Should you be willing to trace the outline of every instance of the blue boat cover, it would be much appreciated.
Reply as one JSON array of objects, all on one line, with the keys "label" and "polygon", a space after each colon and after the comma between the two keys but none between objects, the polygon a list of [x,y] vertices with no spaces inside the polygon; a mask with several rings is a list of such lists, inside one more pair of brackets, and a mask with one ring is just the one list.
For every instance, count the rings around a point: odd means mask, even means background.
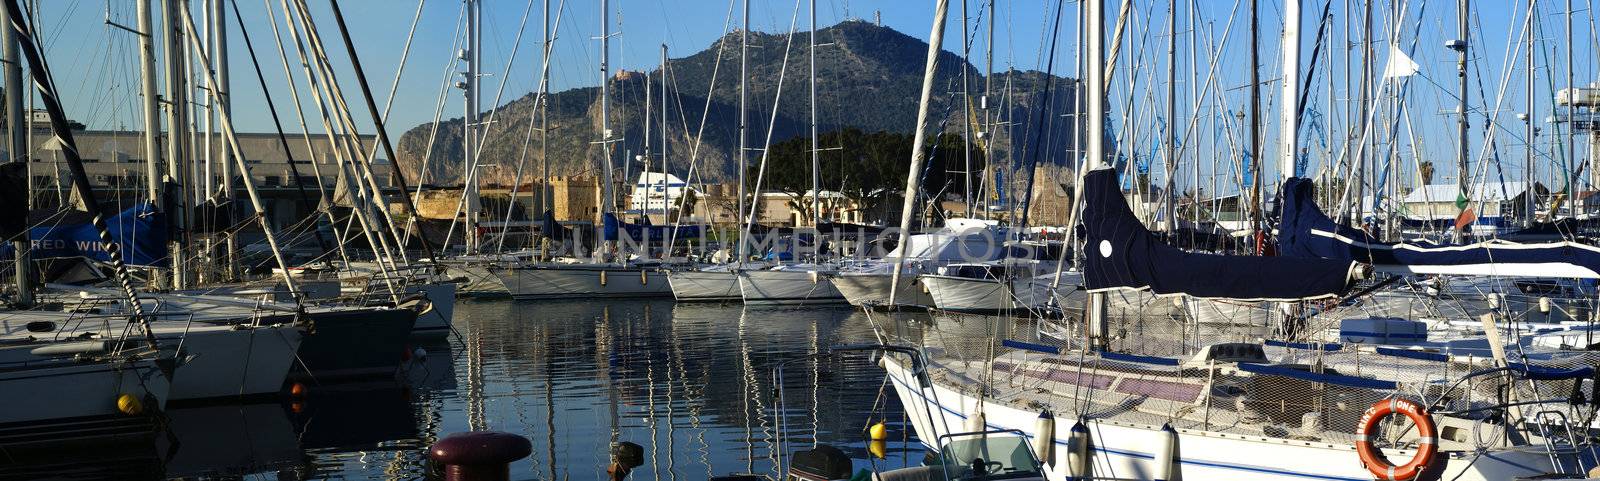
[{"label": "blue boat cover", "polygon": [[1318,350],[1326,352],[1336,352],[1342,350],[1342,344],[1336,343],[1324,343],[1318,344],[1294,342],[1268,339],[1263,341],[1265,345],[1301,350]]},{"label": "blue boat cover", "polygon": [[1358,388],[1382,390],[1393,390],[1398,388],[1397,382],[1362,377],[1334,374],[1322,374],[1281,366],[1240,362],[1237,366],[1240,370],[1257,374],[1281,376],[1308,381],[1329,384]]},{"label": "blue boat cover", "polygon": [[[162,267],[167,266],[167,229],[164,216],[148,203],[141,203],[105,220],[114,241],[119,243],[124,261],[127,265]],[[75,211],[66,213],[59,221],[29,229],[28,235],[32,245],[31,256],[36,259],[83,257],[98,261],[109,262],[110,258],[88,213]],[[11,243],[4,243],[0,248],[0,259],[11,259],[14,255]]]},{"label": "blue boat cover", "polygon": [[1294,256],[1356,261],[1373,264],[1377,270],[1402,274],[1431,274],[1585,278],[1600,279],[1600,248],[1572,242],[1518,243],[1496,240],[1464,245],[1448,245],[1416,242],[1396,243],[1381,242],[1364,232],[1335,222],[1323,213],[1314,203],[1314,185],[1309,179],[1291,178],[1283,185],[1283,206],[1278,238],[1280,254]]},{"label": "blue boat cover", "polygon": [[[1561,368],[1516,362],[1507,362],[1507,368],[1514,373],[1526,379],[1535,380],[1553,380],[1586,379],[1594,375],[1594,368],[1589,366],[1582,366],[1571,368]],[[1447,362],[1452,359],[1448,354],[1415,350],[1386,348],[1380,347],[1375,350],[1380,355],[1436,362]]]},{"label": "blue boat cover", "polygon": [[1170,366],[1178,366],[1182,362],[1178,359],[1153,356],[1147,356],[1124,353],[1106,352],[1099,352],[1100,357],[1110,360],[1146,364]]},{"label": "blue boat cover", "polygon": [[658,226],[650,225],[647,217],[645,223],[637,224],[632,224],[620,221],[614,214],[606,213],[603,218],[603,240],[610,241],[626,240],[640,243],[662,241],[669,239],[693,239],[701,236],[701,226],[694,225],[677,227],[676,237],[673,236],[673,226]]},{"label": "blue boat cover", "polygon": [[1026,350],[1050,354],[1060,354],[1060,349],[1055,346],[1033,343],[1010,339],[1006,339],[1001,341],[1003,346],[1013,348]]},{"label": "blue boat cover", "polygon": [[1335,297],[1347,292],[1354,282],[1357,264],[1353,261],[1310,258],[1217,255],[1186,252],[1162,243],[1135,218],[1121,194],[1114,169],[1102,169],[1088,172],[1084,178],[1085,203],[1083,218],[1085,257],[1083,268],[1085,285],[1091,292],[1115,289],[1149,289],[1159,295],[1188,295],[1193,297],[1250,300],[1299,300]]}]

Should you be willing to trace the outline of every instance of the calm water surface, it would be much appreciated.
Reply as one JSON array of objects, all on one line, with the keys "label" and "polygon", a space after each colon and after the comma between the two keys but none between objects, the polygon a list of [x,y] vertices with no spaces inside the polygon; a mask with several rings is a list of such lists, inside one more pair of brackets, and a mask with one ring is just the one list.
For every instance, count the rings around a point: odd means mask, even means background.
[{"label": "calm water surface", "polygon": [[[590,301],[565,302],[461,301],[456,308],[456,327],[463,337],[424,347],[428,356],[410,361],[400,381],[314,386],[304,401],[173,409],[173,445],[108,461],[100,454],[85,454],[40,472],[77,477],[171,478],[318,479],[416,479],[430,476],[425,447],[447,434],[481,428],[519,433],[533,441],[533,455],[511,466],[514,479],[603,480],[611,441],[630,441],[644,446],[645,463],[629,477],[634,480],[695,480],[736,472],[774,473],[775,443],[783,432],[795,450],[808,448],[814,439],[844,449],[860,467],[899,467],[919,462],[923,455],[881,370],[861,354],[789,364],[784,371],[784,397],[788,406],[779,417],[772,370],[779,364],[831,346],[875,341],[866,315],[847,307],[779,309],[650,301]],[[886,459],[874,459],[867,450],[864,427],[877,418],[889,420],[891,436]]]}]

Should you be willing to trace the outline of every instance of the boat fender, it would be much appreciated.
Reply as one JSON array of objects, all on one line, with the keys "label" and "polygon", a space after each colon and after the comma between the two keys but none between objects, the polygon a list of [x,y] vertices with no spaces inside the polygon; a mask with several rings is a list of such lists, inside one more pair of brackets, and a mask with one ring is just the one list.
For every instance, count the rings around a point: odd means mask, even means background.
[{"label": "boat fender", "polygon": [[143,412],[143,404],[137,396],[127,393],[122,393],[116,399],[116,404],[118,411],[126,415],[133,416],[137,416]]},{"label": "boat fender", "polygon": [[1092,470],[1090,465],[1092,449],[1092,443],[1091,432],[1087,425],[1087,419],[1081,417],[1070,429],[1069,441],[1068,480],[1089,480]]},{"label": "boat fender", "polygon": [[71,356],[86,354],[100,354],[110,350],[107,341],[79,341],[55,343],[31,349],[29,353],[34,356],[46,357]]},{"label": "boat fender", "polygon": [[1538,301],[1538,306],[1540,313],[1546,314],[1550,313],[1552,306],[1550,298],[1546,297],[1540,297]]},{"label": "boat fender", "polygon": [[[1371,474],[1380,479],[1394,481],[1406,481],[1418,477],[1424,469],[1432,463],[1438,451],[1436,425],[1425,408],[1410,400],[1396,398],[1377,401],[1363,415],[1357,424],[1355,448],[1362,462]],[[1380,449],[1371,443],[1379,428],[1379,424],[1387,417],[1395,414],[1404,415],[1415,424],[1418,436],[1416,453],[1410,461],[1397,466],[1389,462]]]},{"label": "boat fender", "polygon": [[1157,451],[1154,457],[1155,467],[1153,480],[1158,481],[1177,481],[1182,479],[1181,470],[1178,453],[1178,443],[1179,437],[1177,431],[1169,424],[1164,424],[1159,432],[1159,438],[1156,444]]},{"label": "boat fender", "polygon": [[645,270],[641,269],[639,272],[640,285],[647,285],[647,274]]},{"label": "boat fender", "polygon": [[1033,442],[1033,448],[1036,458],[1046,465],[1054,465],[1054,436],[1055,421],[1052,413],[1048,410],[1043,410],[1036,419]]},{"label": "boat fender", "polygon": [[820,277],[818,271],[810,271],[808,273],[810,281],[815,285],[820,282]]},{"label": "boat fender", "polygon": [[599,277],[599,282],[601,286],[607,286],[607,271],[601,270]]},{"label": "boat fender", "polygon": [[985,415],[983,411],[980,409],[973,414],[969,416],[965,419],[965,431],[971,433],[976,433],[986,431],[987,424]]},{"label": "boat fender", "polygon": [[887,440],[887,425],[883,422],[879,422],[872,425],[869,429],[869,439],[876,441],[882,441]]},{"label": "boat fender", "polygon": [[1498,293],[1491,293],[1487,295],[1487,299],[1489,306],[1493,309],[1499,309],[1501,306],[1501,295]]}]

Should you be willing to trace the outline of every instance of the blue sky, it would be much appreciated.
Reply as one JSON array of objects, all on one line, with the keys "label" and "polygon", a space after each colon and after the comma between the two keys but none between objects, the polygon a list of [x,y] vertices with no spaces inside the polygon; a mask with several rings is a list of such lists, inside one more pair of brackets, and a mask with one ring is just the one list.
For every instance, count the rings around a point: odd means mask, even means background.
[{"label": "blue sky", "polygon": [[[70,115],[94,128],[142,129],[138,112],[135,35],[105,25],[105,19],[132,26],[134,17],[132,0],[56,0],[42,3],[41,31]],[[1200,164],[1202,178],[1229,171],[1211,159],[1236,159],[1217,119],[1246,106],[1245,0],[1184,0],[1179,7],[1178,126],[1188,126],[1197,112],[1204,117],[1193,129],[1183,162]],[[1441,46],[1455,36],[1456,0],[1415,0],[1400,3],[1406,10],[1401,45],[1416,41],[1413,55],[1423,72],[1412,81],[1408,95],[1409,127],[1398,130],[1402,171],[1419,159],[1438,160],[1440,176],[1452,175],[1453,125],[1454,54]],[[655,68],[660,44],[668,43],[674,58],[707,48],[725,31],[731,4],[723,1],[613,0],[613,66],[633,70]],[[1135,1],[1111,101],[1115,120],[1130,111],[1132,122],[1114,126],[1121,132],[1135,132],[1126,149],[1143,153],[1154,148],[1165,103],[1167,1]],[[500,80],[507,79],[501,104],[536,89],[542,1],[485,0],[483,35],[484,107],[491,105]],[[394,132],[432,120],[445,71],[457,71],[451,64],[461,4],[460,0],[424,0],[417,31],[390,120]],[[369,77],[383,104],[419,3],[414,0],[345,0],[342,4]],[[1526,1],[1475,1],[1473,110],[1487,113],[1499,99],[1507,50],[1520,35]],[[1576,48],[1575,76],[1580,84],[1595,78],[1595,26],[1589,0],[1574,0],[1576,41],[1565,41],[1565,0],[1541,1],[1540,81],[1536,88],[1543,119],[1549,112],[1549,75],[1555,72],[1557,88],[1564,84],[1566,48]],[[596,0],[552,0],[561,17],[552,66],[553,90],[597,84],[599,6]],[[1055,1],[1000,0],[994,52],[997,71],[1007,66],[1042,70]],[[926,39],[933,15],[932,1],[833,0],[817,2],[818,25],[827,26],[846,18],[881,19],[886,26]],[[1337,79],[1332,96],[1339,109],[1328,109],[1326,75],[1313,84],[1312,110],[1323,126],[1303,129],[1304,145],[1316,149],[1330,130],[1337,135],[1350,123],[1343,107],[1355,89],[1345,84],[1345,65],[1358,65],[1348,50],[1336,48],[1330,57]],[[240,131],[267,131],[272,128],[239,31],[230,15],[234,106]],[[281,63],[277,60],[267,10],[262,0],[240,0],[239,4],[281,114],[292,119]],[[1508,117],[1523,110],[1525,79],[1519,57],[1501,100],[1503,135],[1497,140],[1503,168],[1520,173],[1522,128]],[[754,1],[750,9],[753,30],[785,32],[798,7],[802,32],[806,27],[806,2]],[[1271,81],[1279,77],[1277,63],[1282,1],[1261,0],[1262,79]],[[1057,51],[1057,74],[1075,75],[1076,3],[1068,1]],[[1348,42],[1357,1],[1334,0],[1333,40]],[[1201,84],[1216,59],[1214,90],[1224,92],[1225,106],[1209,97],[1196,109],[1191,91]],[[1308,59],[1322,0],[1306,0],[1303,60]],[[330,42],[337,31],[324,1],[312,1],[320,29]],[[1386,41],[1394,1],[1374,5],[1379,41]],[[959,50],[960,1],[952,4],[947,50]],[[450,90],[443,106],[444,118],[460,117],[460,93]],[[529,16],[515,63],[506,66],[524,10]],[[1474,160],[1483,144],[1483,122],[1473,121]],[[1276,83],[1264,89],[1266,112],[1276,112]],[[1276,151],[1276,122],[1266,125],[1266,152]],[[1238,12],[1225,48],[1218,47],[1231,14]],[[348,94],[356,95],[351,72],[340,72]],[[1117,0],[1108,0],[1108,27],[1115,22]],[[1375,71],[1381,70],[1388,48],[1379,44]],[[985,46],[979,34],[973,60],[980,63]],[[976,23],[982,3],[973,0],[967,8]],[[1486,108],[1478,87],[1480,81],[1491,102]],[[1327,161],[1316,155],[1311,160],[1313,170]],[[341,48],[334,63],[347,65]],[[1545,156],[1558,150],[1543,146]]]}]

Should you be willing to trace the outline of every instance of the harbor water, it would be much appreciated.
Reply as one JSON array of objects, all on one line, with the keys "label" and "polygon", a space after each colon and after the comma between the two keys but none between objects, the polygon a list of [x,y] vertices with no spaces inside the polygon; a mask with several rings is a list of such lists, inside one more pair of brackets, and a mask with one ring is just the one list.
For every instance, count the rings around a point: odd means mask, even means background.
[{"label": "harbor water", "polygon": [[[811,362],[802,358],[823,348],[875,341],[867,315],[849,307],[749,308],[740,305],[676,304],[671,301],[540,301],[481,300],[460,302],[455,310],[457,336],[395,355],[408,359],[393,381],[386,379],[350,383],[308,382],[304,396],[258,403],[173,407],[168,414],[170,429],[149,446],[89,449],[59,454],[60,459],[17,459],[5,476],[92,479],[236,478],[251,479],[424,479],[432,476],[426,450],[431,443],[451,433],[486,429],[516,433],[532,440],[534,454],[511,465],[513,479],[566,480],[604,479],[612,441],[628,441],[644,446],[645,464],[632,472],[633,480],[700,480],[716,475],[748,472],[775,475],[781,434],[791,451],[810,448],[815,441],[839,447],[855,460],[856,469],[920,464],[924,454],[880,368],[864,353],[851,353]],[[865,428],[876,421],[887,421],[890,435],[881,459],[871,454]],[[783,409],[779,410],[774,368],[789,360],[783,371]]]}]

